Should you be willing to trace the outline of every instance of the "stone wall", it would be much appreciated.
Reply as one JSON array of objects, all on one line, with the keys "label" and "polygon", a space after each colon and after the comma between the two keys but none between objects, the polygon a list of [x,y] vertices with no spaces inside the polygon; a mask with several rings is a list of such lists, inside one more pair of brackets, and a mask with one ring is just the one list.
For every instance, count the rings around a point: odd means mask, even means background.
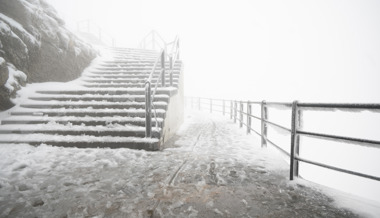
[{"label": "stone wall", "polygon": [[[4,102],[13,96],[21,84],[27,82],[32,83],[36,82],[59,81],[63,82],[72,80],[79,77],[83,69],[87,67],[96,54],[93,48],[89,45],[83,42],[65,28],[64,21],[58,17],[54,8],[53,8],[43,0],[0,0],[0,57],[5,60],[0,69],[0,101]],[[4,105],[0,102],[0,111],[9,108],[9,104]],[[4,80],[7,81],[11,80],[13,84],[2,84]],[[15,74],[7,73],[6,68],[11,69]]]}]

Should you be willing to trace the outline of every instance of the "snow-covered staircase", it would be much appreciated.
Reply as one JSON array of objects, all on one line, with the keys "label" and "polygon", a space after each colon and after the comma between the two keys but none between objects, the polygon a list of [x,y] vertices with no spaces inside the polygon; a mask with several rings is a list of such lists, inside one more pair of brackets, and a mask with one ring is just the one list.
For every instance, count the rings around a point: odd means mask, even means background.
[{"label": "snow-covered staircase", "polygon": [[[161,145],[164,141],[164,129],[168,106],[172,96],[179,95],[179,87],[181,79],[181,69],[182,65],[179,60],[174,64],[173,87],[159,87],[153,101],[157,119],[152,120],[152,138],[145,138],[145,82],[153,68],[154,62],[159,54],[155,51],[151,50],[113,48],[110,52],[113,57],[99,62],[96,66],[84,73],[81,78],[76,81],[79,85],[73,88],[68,84],[68,88],[54,88],[37,90],[29,96],[27,100],[11,111],[9,117],[1,121],[0,130],[0,143],[26,143],[34,145],[45,144],[58,146],[83,147],[106,147],[117,148],[121,147],[150,150],[159,150]],[[151,83],[156,83],[158,75],[154,75]],[[168,75],[166,84],[170,84]]]}]

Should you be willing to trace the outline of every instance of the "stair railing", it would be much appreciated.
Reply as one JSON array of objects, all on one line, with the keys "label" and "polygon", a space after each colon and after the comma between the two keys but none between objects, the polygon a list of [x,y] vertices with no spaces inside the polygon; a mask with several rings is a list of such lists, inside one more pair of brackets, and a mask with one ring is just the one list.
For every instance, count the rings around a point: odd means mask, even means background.
[{"label": "stair railing", "polygon": [[138,47],[144,49],[153,49],[151,50],[162,49],[167,50],[166,48],[167,44],[163,38],[157,31],[153,30],[147,34],[140,42]]},{"label": "stair railing", "polygon": [[[170,79],[170,87],[174,86],[173,85],[173,76],[174,66],[175,62],[179,59],[179,37],[177,36],[173,42],[167,43],[163,47],[160,51],[158,57],[157,57],[150,74],[148,78],[145,83],[145,106],[146,112],[145,110],[146,129],[145,136],[150,138],[152,135],[152,108],[156,124],[156,129],[158,126],[157,111],[153,104],[156,92],[157,92],[158,85],[161,80],[161,87],[166,87],[165,69],[166,61],[169,61]],[[151,88],[153,76],[157,70],[159,61],[161,68],[156,83],[154,87],[153,92]],[[167,53],[166,50],[168,46],[172,46],[170,54]],[[155,33],[155,30],[150,33]]]},{"label": "stair railing", "polygon": [[90,20],[83,20],[77,22],[77,31],[81,33],[88,33],[93,35],[98,38],[98,40],[110,46],[111,46],[115,47],[116,45],[115,39],[106,32],[101,28],[94,22]]}]

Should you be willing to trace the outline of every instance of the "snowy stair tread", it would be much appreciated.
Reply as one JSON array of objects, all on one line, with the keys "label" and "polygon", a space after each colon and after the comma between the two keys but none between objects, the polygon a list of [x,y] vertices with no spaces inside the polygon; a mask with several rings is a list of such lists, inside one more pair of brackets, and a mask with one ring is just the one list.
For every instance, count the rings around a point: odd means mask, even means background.
[{"label": "snowy stair tread", "polygon": [[72,135],[68,136],[62,135],[38,134],[6,134],[0,138],[0,143],[13,144],[23,144],[25,143],[33,145],[47,144],[49,145],[65,147],[92,148],[106,147],[113,148],[122,148],[141,149],[153,151],[159,149],[159,139],[155,138],[128,137],[104,136],[87,136],[79,135],[81,136]]},{"label": "snowy stair tread", "polygon": [[[105,60],[83,73],[78,82],[81,88],[68,86],[63,88],[62,86],[37,91],[15,109],[10,112],[11,116],[1,121],[0,130],[0,143],[9,143],[13,144],[28,143],[34,145],[45,144],[68,147],[96,147],[127,148],[151,150],[159,150],[160,146],[162,130],[170,97],[178,92],[179,75],[181,70],[182,62],[177,60],[173,67],[173,87],[168,87],[170,82],[169,76],[165,77],[166,86],[162,88],[160,82],[153,100],[153,105],[156,111],[151,114],[158,116],[152,120],[152,138],[145,138],[145,82],[151,72],[159,53],[151,50],[135,49],[113,48],[109,50],[113,55],[113,59]],[[151,82],[155,84],[161,79],[159,75],[160,67],[153,74]],[[166,62],[165,68],[168,73],[170,65]]]},{"label": "snowy stair tread", "polygon": [[[141,117],[133,117],[111,116],[93,117],[87,116],[83,117],[71,116],[23,116],[13,116],[9,118],[2,120],[0,124],[31,124],[52,123],[50,122],[63,124],[82,125],[90,126],[105,125],[115,124],[124,125],[130,125],[141,126],[145,127],[145,118]],[[163,119],[157,117],[158,127],[162,127]],[[156,126],[156,122],[152,122],[152,126]]]}]

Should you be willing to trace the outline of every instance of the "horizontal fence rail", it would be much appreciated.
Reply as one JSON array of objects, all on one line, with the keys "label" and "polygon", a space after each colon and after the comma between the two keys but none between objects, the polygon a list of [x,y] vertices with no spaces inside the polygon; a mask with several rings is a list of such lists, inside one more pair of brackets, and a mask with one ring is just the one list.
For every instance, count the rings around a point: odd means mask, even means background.
[{"label": "horizontal fence rail", "polygon": [[[251,131],[261,137],[261,147],[266,147],[268,143],[272,145],[282,153],[288,156],[290,161],[290,181],[299,176],[299,162],[302,162],[320,167],[377,181],[380,181],[380,177],[353,171],[306,159],[300,156],[300,136],[312,137],[318,139],[349,143],[353,143],[359,146],[371,147],[380,149],[380,141],[368,139],[350,137],[306,131],[302,129],[303,120],[302,115],[303,111],[335,110],[344,111],[368,111],[376,113],[380,113],[380,104],[339,104],[317,103],[300,103],[296,101],[289,103],[258,101],[242,101],[219,99],[192,97],[186,97],[186,102],[189,107],[189,101],[191,107],[200,110],[209,110],[210,113],[220,112],[224,115],[228,115],[234,123],[238,123],[241,128],[244,126],[248,135]],[[268,120],[268,108],[273,108],[291,110],[290,127]],[[289,152],[284,149],[268,137],[268,125],[277,131],[286,134],[290,136]],[[258,122],[260,129],[255,129],[251,126],[253,122]],[[255,111],[251,108],[253,106],[260,108]]]}]

